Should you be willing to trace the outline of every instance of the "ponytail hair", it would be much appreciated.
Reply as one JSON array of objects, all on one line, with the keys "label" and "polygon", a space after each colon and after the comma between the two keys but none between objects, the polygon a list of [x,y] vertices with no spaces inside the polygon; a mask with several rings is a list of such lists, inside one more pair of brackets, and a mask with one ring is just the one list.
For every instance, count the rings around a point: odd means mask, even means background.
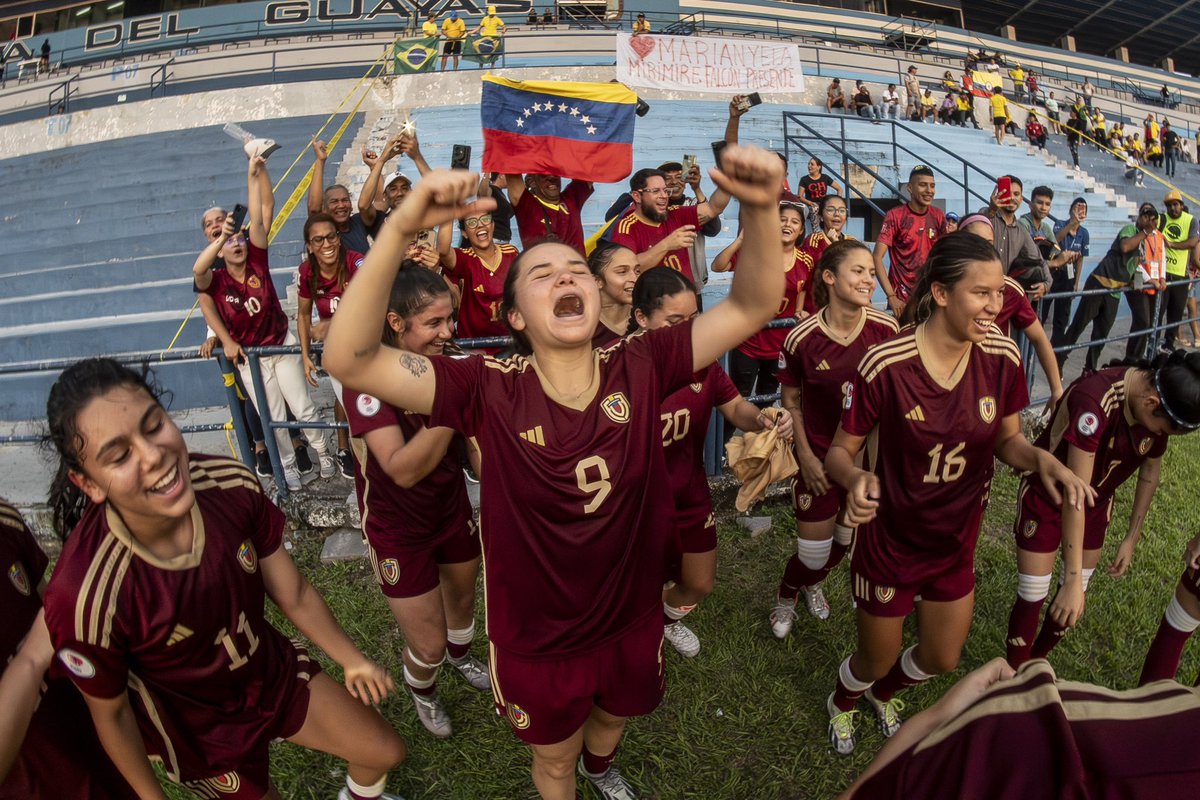
[{"label": "ponytail hair", "polygon": [[932,286],[939,283],[948,289],[963,278],[970,264],[978,262],[1000,261],[999,255],[990,242],[983,238],[967,231],[960,230],[940,237],[933,246],[926,262],[918,271],[917,280],[900,321],[901,325],[920,323],[929,318],[933,312]]},{"label": "ponytail hair", "polygon": [[680,273],[668,267],[655,267],[640,274],[633,289],[629,327],[626,334],[639,330],[634,312],[640,311],[647,317],[662,307],[665,298],[685,292],[696,293],[696,287],[691,281]]},{"label": "ponytail hair", "polygon": [[[389,296],[387,311],[395,314],[401,319],[407,321],[440,297],[450,294],[450,289],[441,276],[412,259],[405,259],[402,263],[393,283]],[[384,319],[382,343],[392,346],[397,346],[397,333]]]},{"label": "ponytail hair", "polygon": [[89,503],[87,496],[70,480],[70,472],[84,473],[81,456],[85,443],[78,426],[78,414],[89,402],[115,388],[143,389],[161,406],[163,393],[154,381],[148,369],[138,372],[109,358],[91,358],[77,362],[63,371],[50,389],[46,410],[49,444],[58,460],[48,499],[54,528],[59,538],[65,540],[82,516]]},{"label": "ponytail hair", "polygon": [[826,306],[829,302],[829,286],[823,281],[823,275],[826,271],[836,276],[841,265],[851,254],[858,250],[864,251],[870,256],[870,249],[860,241],[856,240],[845,239],[831,244],[823,251],[810,279],[811,288],[815,305],[819,308]]}]

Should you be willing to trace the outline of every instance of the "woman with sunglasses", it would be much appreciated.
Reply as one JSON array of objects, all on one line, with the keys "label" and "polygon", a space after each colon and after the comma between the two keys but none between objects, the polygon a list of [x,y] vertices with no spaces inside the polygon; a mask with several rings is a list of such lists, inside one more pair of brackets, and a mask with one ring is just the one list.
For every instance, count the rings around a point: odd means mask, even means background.
[{"label": "woman with sunglasses", "polygon": [[[196,288],[213,298],[225,330],[218,332],[226,357],[235,363],[257,409],[266,402],[272,420],[284,420],[289,409],[298,421],[319,422],[319,417],[307,390],[303,363],[299,355],[266,356],[259,360],[266,398],[257,397],[243,346],[295,345],[298,339],[288,330],[288,320],[280,303],[270,274],[267,233],[261,208],[259,173],[266,170],[265,160],[257,156],[250,161],[248,171],[249,201],[249,228],[247,233],[235,228],[232,213],[227,217],[221,231],[199,255],[192,269]],[[276,428],[274,432],[288,490],[297,491],[302,485],[288,429]],[[309,440],[319,457],[321,477],[332,477],[338,472],[323,430],[308,430]],[[213,266],[218,254],[224,259],[225,269],[214,271]]]},{"label": "woman with sunglasses", "polygon": [[[462,236],[459,247],[451,247],[452,225],[441,225],[437,239],[439,259],[445,275],[459,289],[461,298],[458,310],[458,335],[465,338],[507,336],[509,332],[499,314],[504,284],[511,265],[519,254],[518,249],[511,244],[499,244],[494,239],[494,222],[490,213],[481,213],[459,219],[459,225]],[[491,355],[502,348],[484,348]]]}]

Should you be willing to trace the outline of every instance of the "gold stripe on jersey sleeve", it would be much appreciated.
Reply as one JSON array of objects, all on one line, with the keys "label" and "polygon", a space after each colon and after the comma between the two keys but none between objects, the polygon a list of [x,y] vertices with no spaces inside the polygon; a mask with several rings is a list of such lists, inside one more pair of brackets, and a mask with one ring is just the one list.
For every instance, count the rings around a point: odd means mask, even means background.
[{"label": "gold stripe on jersey sleeve", "polygon": [[1004,281],[1006,285],[1006,288],[1010,288],[1019,293],[1019,295],[1023,297],[1027,294],[1024,288],[1015,280],[1009,276],[1005,276]]},{"label": "gold stripe on jersey sleeve", "polygon": [[75,636],[78,641],[96,644],[95,637],[91,634],[97,626],[103,604],[111,601],[110,592],[111,588],[104,579],[111,573],[111,561],[120,557],[121,544],[111,533],[106,536],[94,555],[82,581],[76,598],[75,621]]},{"label": "gold stripe on jersey sleeve", "polygon": [[256,476],[243,464],[239,461],[223,458],[215,458],[199,462],[193,462],[189,470],[192,475],[202,478],[207,477],[216,480],[234,475],[257,483]]},{"label": "gold stripe on jersey sleeve", "polygon": [[100,635],[100,646],[106,648],[110,647],[113,622],[118,606],[116,597],[131,563],[132,553],[126,549],[122,549],[112,581],[112,588],[109,594],[109,599],[104,615]]},{"label": "gold stripe on jersey sleeve", "polygon": [[6,505],[0,505],[0,523],[18,530],[22,530],[27,526],[20,514],[13,507]]},{"label": "gold stripe on jersey sleeve", "polygon": [[623,234],[628,234],[632,226],[638,222],[638,217],[634,214],[630,214],[618,221],[618,231]]},{"label": "gold stripe on jersey sleeve", "polygon": [[815,329],[819,328],[819,313],[811,316],[793,327],[785,339],[783,349],[794,355],[801,341],[806,337]]},{"label": "gold stripe on jersey sleeve", "polygon": [[899,324],[895,317],[868,305],[867,310],[868,319],[872,321],[883,325],[890,328],[894,332],[899,332]]},{"label": "gold stripe on jersey sleeve", "polygon": [[859,371],[867,383],[871,382],[887,367],[893,364],[908,360],[919,355],[915,336],[906,336],[895,340],[890,340],[879,345],[869,351],[859,366]]},{"label": "gold stripe on jersey sleeve", "polygon": [[173,744],[168,736],[160,714],[152,696],[142,680],[135,674],[130,672],[128,676],[129,687],[136,693],[143,704],[146,714],[160,737],[167,753],[157,755],[155,759],[162,763],[164,769],[173,781],[179,782],[180,778],[178,761]]},{"label": "gold stripe on jersey sleeve", "polygon": [[225,490],[239,488],[244,488],[261,493],[261,485],[255,480],[251,480],[240,477],[229,480],[217,481],[209,479],[193,481],[192,486],[194,490],[198,491],[214,489],[221,490]]}]

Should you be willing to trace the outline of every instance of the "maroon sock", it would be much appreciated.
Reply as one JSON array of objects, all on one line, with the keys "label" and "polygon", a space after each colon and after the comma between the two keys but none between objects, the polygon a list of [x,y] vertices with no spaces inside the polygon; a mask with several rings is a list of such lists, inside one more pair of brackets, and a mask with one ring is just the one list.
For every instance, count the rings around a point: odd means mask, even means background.
[{"label": "maroon sock", "polygon": [[616,749],[611,753],[605,756],[598,756],[591,752],[585,743],[582,749],[582,763],[584,771],[588,774],[594,777],[599,777],[607,772],[615,759]]},{"label": "maroon sock", "polygon": [[799,559],[797,554],[793,553],[786,565],[784,574],[779,587],[778,596],[783,599],[796,600],[801,586],[804,586],[803,575],[806,569]]},{"label": "maroon sock", "polygon": [[1006,643],[1008,663],[1015,669],[1029,659],[1038,627],[1040,612],[1045,602],[1045,597],[1034,602],[1018,597],[1010,613]]},{"label": "maroon sock", "polygon": [[471,642],[459,644],[452,642],[447,642],[447,653],[448,657],[451,661],[458,662],[470,654]]},{"label": "maroon sock", "polygon": [[1192,633],[1181,631],[1169,624],[1164,616],[1147,654],[1140,677],[1139,686],[1157,680],[1175,678],[1184,648]]},{"label": "maroon sock", "polygon": [[1041,630],[1032,648],[1031,658],[1045,658],[1050,652],[1058,644],[1069,629],[1055,622],[1048,612],[1043,620]]},{"label": "maroon sock", "polygon": [[872,697],[881,702],[886,702],[892,699],[899,691],[919,684],[925,681],[928,677],[917,678],[909,675],[903,668],[904,658],[903,653],[886,676],[875,683],[871,690]]},{"label": "maroon sock", "polygon": [[[871,683],[860,679],[854,674],[848,658],[839,667],[837,683],[832,702],[835,707],[841,711],[852,711],[857,702],[868,689],[873,688]],[[847,682],[856,684],[854,688],[849,687]],[[849,682],[844,673],[848,673]]]}]

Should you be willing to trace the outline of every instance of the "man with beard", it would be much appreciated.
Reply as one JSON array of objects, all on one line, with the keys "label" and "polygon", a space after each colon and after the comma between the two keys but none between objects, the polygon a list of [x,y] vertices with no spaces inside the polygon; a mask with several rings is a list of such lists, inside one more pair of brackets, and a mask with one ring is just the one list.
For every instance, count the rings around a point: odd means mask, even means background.
[{"label": "man with beard", "polygon": [[665,173],[657,169],[643,169],[634,173],[630,180],[633,205],[613,226],[610,240],[630,249],[637,254],[639,266],[644,270],[657,266],[669,266],[694,282],[695,276],[691,254],[691,248],[697,237],[697,228],[718,216],[726,207],[730,199],[727,193],[718,188],[710,199],[693,206],[671,206]]},{"label": "man with beard", "polygon": [[592,182],[572,180],[564,191],[561,177],[553,175],[532,175],[507,174],[508,197],[515,214],[523,249],[528,249],[540,242],[549,239],[560,241],[584,254],[584,239],[581,218],[581,209],[594,190]]},{"label": "man with beard", "polygon": [[341,184],[334,184],[323,190],[325,165],[328,154],[325,141],[314,139],[312,145],[316,160],[308,194],[307,209],[309,215],[320,212],[328,213],[333,219],[345,249],[365,254],[371,247],[369,236],[373,237],[377,229],[377,224],[368,224],[360,213],[352,213],[353,207],[349,190]]}]

